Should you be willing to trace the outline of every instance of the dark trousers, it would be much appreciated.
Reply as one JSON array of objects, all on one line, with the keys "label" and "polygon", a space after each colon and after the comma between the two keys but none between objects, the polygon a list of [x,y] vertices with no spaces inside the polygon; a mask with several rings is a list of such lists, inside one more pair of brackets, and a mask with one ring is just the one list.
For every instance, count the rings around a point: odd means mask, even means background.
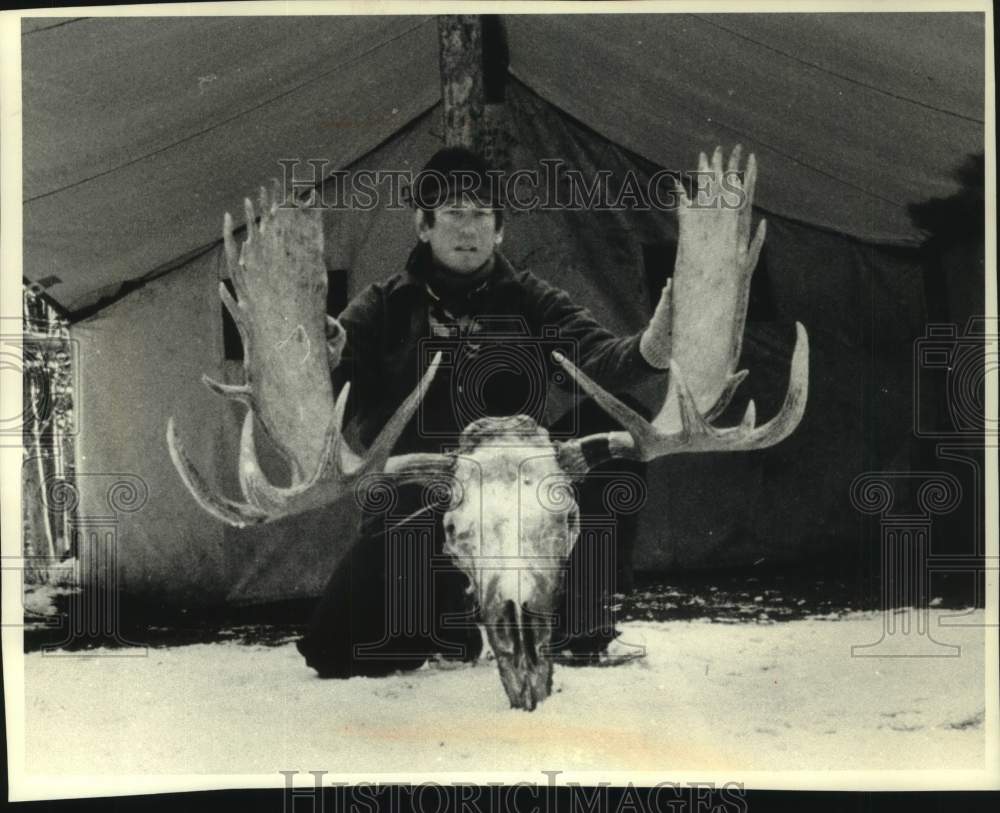
[{"label": "dark trousers", "polygon": [[[298,649],[321,677],[380,676],[399,670],[416,669],[435,653],[454,660],[474,660],[482,650],[475,603],[467,579],[444,553],[443,509],[426,505],[420,487],[407,486],[384,491],[385,505],[370,506],[363,515],[357,540],[333,572]],[[615,488],[623,473],[635,480],[641,466],[616,464],[593,472],[578,487],[582,530],[565,567],[562,595],[557,605],[551,647],[554,652],[568,647],[575,652],[599,652],[615,637],[613,606],[623,564],[628,566],[636,516],[634,509],[619,516],[608,510],[608,488]],[[602,431],[606,421],[601,412],[586,419],[587,431]]]}]

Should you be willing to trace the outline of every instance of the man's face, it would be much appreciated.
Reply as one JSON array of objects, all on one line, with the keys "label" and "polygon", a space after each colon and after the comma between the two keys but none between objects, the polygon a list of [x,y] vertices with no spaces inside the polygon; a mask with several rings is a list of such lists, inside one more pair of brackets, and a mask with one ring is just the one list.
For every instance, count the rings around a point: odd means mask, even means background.
[{"label": "man's face", "polygon": [[470,199],[451,201],[435,209],[433,226],[429,225],[426,216],[422,214],[418,227],[418,235],[422,241],[429,243],[436,261],[450,270],[459,273],[471,273],[483,266],[492,255],[502,236],[502,229],[496,229],[494,210],[480,205]]}]

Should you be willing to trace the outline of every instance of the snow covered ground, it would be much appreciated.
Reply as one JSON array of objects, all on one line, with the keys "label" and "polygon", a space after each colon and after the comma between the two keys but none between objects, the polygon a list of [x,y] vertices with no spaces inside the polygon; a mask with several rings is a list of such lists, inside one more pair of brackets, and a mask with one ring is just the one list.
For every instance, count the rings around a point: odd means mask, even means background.
[{"label": "snow covered ground", "polygon": [[80,774],[275,773],[280,770],[366,772],[598,770],[607,771],[844,769],[982,769],[985,757],[983,628],[983,612],[972,612],[958,621],[965,626],[939,626],[942,617],[956,612],[932,611],[930,621],[935,639],[962,647],[959,658],[860,658],[851,656],[851,646],[877,642],[883,635],[883,616],[857,612],[832,620],[816,618],[778,623],[634,622],[623,624],[624,639],[646,642],[646,659],[614,668],[556,668],[554,695],[532,714],[509,709],[492,662],[449,669],[435,667],[382,679],[318,680],[290,643],[267,647],[229,642],[151,649],[130,658],[124,650],[100,650],[56,656],[35,652],[25,655],[26,764],[29,774]]}]

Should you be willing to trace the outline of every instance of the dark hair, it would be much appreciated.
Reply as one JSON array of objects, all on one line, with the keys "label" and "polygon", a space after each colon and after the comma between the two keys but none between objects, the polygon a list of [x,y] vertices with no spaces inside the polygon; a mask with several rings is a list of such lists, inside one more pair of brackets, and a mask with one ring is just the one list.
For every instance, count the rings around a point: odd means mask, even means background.
[{"label": "dark hair", "polygon": [[457,146],[443,148],[435,153],[414,180],[411,192],[414,206],[423,211],[429,225],[434,226],[434,210],[459,194],[468,195],[481,205],[495,208],[495,225],[498,230],[503,222],[501,183],[501,174],[477,153],[465,147]]}]

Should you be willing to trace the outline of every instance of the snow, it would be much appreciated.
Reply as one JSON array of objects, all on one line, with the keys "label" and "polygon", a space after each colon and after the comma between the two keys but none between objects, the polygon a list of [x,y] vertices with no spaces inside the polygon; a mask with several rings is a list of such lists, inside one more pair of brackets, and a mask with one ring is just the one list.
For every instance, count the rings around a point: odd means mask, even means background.
[{"label": "snow", "polygon": [[848,769],[983,769],[985,757],[983,612],[978,610],[941,625],[955,611],[931,610],[930,627],[936,639],[961,646],[960,657],[881,658],[852,656],[850,647],[880,640],[884,618],[874,612],[773,623],[718,624],[705,621],[631,622],[622,625],[624,640],[646,643],[647,658],[613,668],[556,666],[554,694],[533,713],[510,710],[492,662],[448,668],[439,665],[382,679],[320,680],[306,667],[291,641],[273,647],[227,642],[142,650],[105,649],[79,653],[25,655],[26,768],[31,775],[274,774],[281,770],[406,773],[487,770],[536,773],[542,769],[614,771]]}]

